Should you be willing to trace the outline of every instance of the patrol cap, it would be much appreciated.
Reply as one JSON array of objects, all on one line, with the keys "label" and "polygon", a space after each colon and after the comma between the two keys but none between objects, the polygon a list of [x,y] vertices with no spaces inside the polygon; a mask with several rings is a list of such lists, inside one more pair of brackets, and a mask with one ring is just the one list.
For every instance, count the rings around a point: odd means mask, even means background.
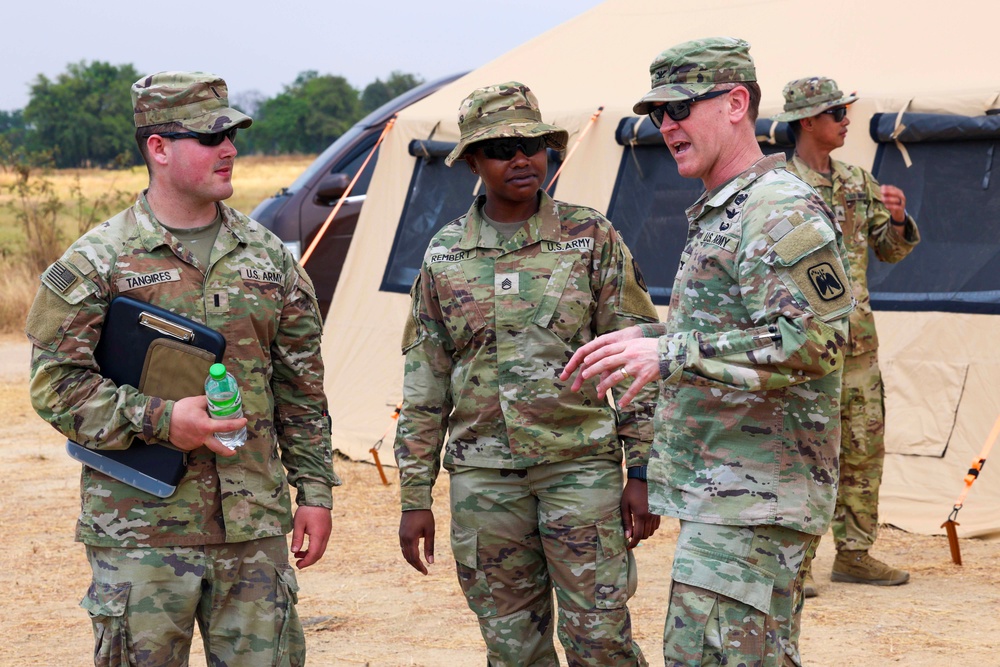
[{"label": "patrol cap", "polygon": [[233,127],[246,128],[252,124],[252,118],[229,106],[227,85],[221,77],[210,73],[169,71],[154,74],[141,78],[132,85],[131,94],[134,111],[134,121],[136,128],[169,123],[178,123],[189,131],[208,134],[222,132]]},{"label": "patrol cap", "polygon": [[844,95],[833,79],[826,77],[810,77],[791,81],[783,88],[784,104],[784,112],[773,117],[773,121],[781,121],[788,122],[814,116],[829,108],[851,104],[858,99],[857,95]]},{"label": "patrol cap", "polygon": [[535,137],[544,136],[549,147],[558,150],[564,150],[568,141],[568,131],[543,123],[537,99],[527,86],[514,80],[504,83],[476,89],[464,99],[459,108],[458,121],[461,133],[460,140],[453,151],[445,158],[445,164],[450,167],[474,143],[490,139],[513,137]]},{"label": "patrol cap", "polygon": [[728,37],[715,37],[688,41],[672,47],[660,53],[650,65],[652,89],[633,107],[634,114],[645,115],[661,103],[691,99],[707,93],[717,84],[756,81],[756,74],[753,60],[749,53],[750,44],[744,40]]}]

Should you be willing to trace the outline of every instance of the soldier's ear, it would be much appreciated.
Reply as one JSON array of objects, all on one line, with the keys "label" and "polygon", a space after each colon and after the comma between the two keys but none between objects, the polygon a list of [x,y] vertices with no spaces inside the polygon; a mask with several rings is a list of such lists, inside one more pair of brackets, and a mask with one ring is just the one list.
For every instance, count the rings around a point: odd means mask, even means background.
[{"label": "soldier's ear", "polygon": [[147,153],[150,161],[161,165],[167,163],[169,156],[169,148],[170,142],[159,135],[155,134],[147,137],[146,142]]}]

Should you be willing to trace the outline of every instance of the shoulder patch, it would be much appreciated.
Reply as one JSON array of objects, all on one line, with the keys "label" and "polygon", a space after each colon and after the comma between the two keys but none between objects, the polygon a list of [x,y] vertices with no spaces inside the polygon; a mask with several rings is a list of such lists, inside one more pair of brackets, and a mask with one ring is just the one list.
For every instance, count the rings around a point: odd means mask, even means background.
[{"label": "shoulder patch", "polygon": [[60,260],[58,260],[48,267],[42,276],[42,281],[55,291],[61,294],[66,294],[74,287],[80,278]]},{"label": "shoulder patch", "polygon": [[782,238],[772,249],[774,265],[783,267],[808,304],[809,309],[825,320],[839,318],[851,311],[854,304],[850,283],[842,262],[834,251],[836,237],[833,231],[826,227],[821,228],[811,224],[803,224],[796,227]]},{"label": "shoulder patch", "polygon": [[639,267],[633,258],[627,246],[622,242],[621,247],[623,258],[621,276],[621,285],[619,293],[620,307],[622,313],[636,316],[653,321],[658,321],[658,315],[649,295],[646,283]]}]

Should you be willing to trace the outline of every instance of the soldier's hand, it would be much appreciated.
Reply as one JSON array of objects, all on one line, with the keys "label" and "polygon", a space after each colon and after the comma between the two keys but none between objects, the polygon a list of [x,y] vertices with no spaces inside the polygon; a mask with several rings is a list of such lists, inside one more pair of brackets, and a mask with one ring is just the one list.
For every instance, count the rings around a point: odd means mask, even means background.
[{"label": "soldier's hand", "polygon": [[640,541],[651,537],[660,526],[660,516],[649,513],[648,504],[648,486],[645,480],[629,479],[622,493],[621,510],[626,537],[628,541],[627,548],[631,549],[638,545]]},{"label": "soldier's hand", "polygon": [[566,381],[579,369],[572,387],[573,391],[579,391],[584,381],[596,373],[587,373],[588,369],[597,361],[604,358],[608,353],[605,348],[614,347],[626,341],[642,338],[642,333],[638,326],[628,328],[604,334],[580,347],[573,355],[560,375],[561,381]]},{"label": "soldier's hand", "polygon": [[578,365],[579,371],[572,387],[577,392],[585,380],[599,375],[598,395],[602,396],[615,385],[627,380],[622,394],[618,400],[619,408],[628,405],[645,385],[660,378],[658,338],[643,338],[638,326],[601,336],[580,348],[574,355],[560,377],[565,381]]},{"label": "soldier's hand", "polygon": [[893,220],[897,223],[901,223],[905,221],[906,209],[906,200],[905,195],[902,190],[897,187],[890,185],[881,185],[880,189],[883,202],[888,209]]},{"label": "soldier's hand", "polygon": [[215,437],[215,433],[236,430],[246,425],[247,418],[217,420],[211,418],[207,411],[207,398],[203,395],[185,398],[175,401],[170,421],[169,431],[171,444],[184,451],[191,451],[203,446],[207,447],[218,455],[228,457],[236,455],[236,451],[228,448]]},{"label": "soldier's hand", "polygon": [[[332,529],[331,510],[323,507],[309,506],[299,506],[295,513],[293,523],[293,534],[290,549],[296,559],[296,567],[303,569],[315,563],[324,555]],[[305,542],[305,538],[309,538],[307,548],[303,548]]]},{"label": "soldier's hand", "polygon": [[412,510],[402,512],[399,529],[399,540],[403,557],[413,568],[425,575],[429,572],[420,557],[420,541],[423,540],[423,547],[424,557],[428,565],[433,564],[434,560],[434,546],[435,522],[432,510]]}]

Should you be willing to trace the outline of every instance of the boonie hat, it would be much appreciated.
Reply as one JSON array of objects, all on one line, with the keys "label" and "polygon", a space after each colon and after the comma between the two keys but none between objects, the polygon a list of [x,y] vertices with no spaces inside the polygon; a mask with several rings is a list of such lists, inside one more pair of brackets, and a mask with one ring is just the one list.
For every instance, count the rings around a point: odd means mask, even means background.
[{"label": "boonie hat", "polygon": [[136,128],[176,122],[189,131],[210,134],[224,131],[233,127],[248,128],[253,122],[250,117],[229,106],[227,85],[221,77],[210,73],[169,71],[157,73],[141,78],[132,85],[131,94],[134,111],[134,121]]},{"label": "boonie hat", "polygon": [[474,143],[491,139],[513,137],[545,137],[547,145],[556,150],[564,150],[568,141],[568,132],[561,128],[543,123],[536,97],[525,84],[514,81],[476,89],[461,102],[458,114],[458,121],[461,134],[460,140],[452,152],[445,158],[445,164],[450,167]]},{"label": "boonie hat", "polygon": [[859,98],[856,94],[844,95],[833,79],[826,77],[809,77],[790,82],[783,88],[783,94],[785,101],[784,112],[773,117],[773,121],[781,121],[788,122],[814,116],[829,108],[851,104]]},{"label": "boonie hat", "polygon": [[660,53],[650,65],[651,84],[652,88],[633,108],[634,114],[645,115],[661,103],[688,100],[707,93],[718,83],[756,82],[756,74],[753,60],[749,53],[750,44],[744,40],[728,37],[716,37],[688,41],[672,47]]}]

